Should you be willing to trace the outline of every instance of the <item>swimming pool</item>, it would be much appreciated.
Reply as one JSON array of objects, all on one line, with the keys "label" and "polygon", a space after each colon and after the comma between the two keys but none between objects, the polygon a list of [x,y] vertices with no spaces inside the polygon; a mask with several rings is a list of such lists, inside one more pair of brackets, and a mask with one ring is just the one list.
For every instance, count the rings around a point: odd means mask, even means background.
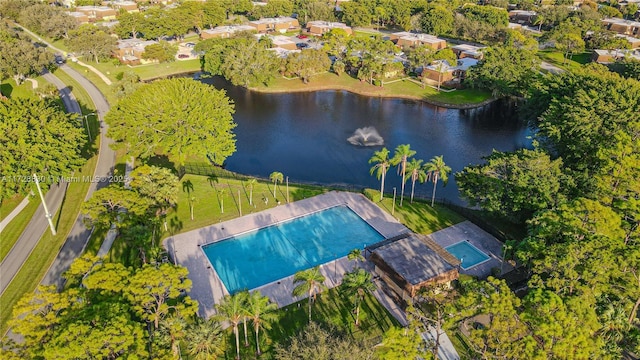
[{"label": "swimming pool", "polygon": [[471,268],[490,259],[490,257],[467,241],[462,241],[455,244],[449,246],[444,249],[461,261],[461,265],[462,269],[466,270]]},{"label": "swimming pool", "polygon": [[207,245],[201,247],[228,291],[232,294],[242,289],[252,289],[294,274],[298,271],[331,261],[347,255],[351,250],[382,241],[385,238],[354,212],[346,206],[337,206],[300,217]]}]

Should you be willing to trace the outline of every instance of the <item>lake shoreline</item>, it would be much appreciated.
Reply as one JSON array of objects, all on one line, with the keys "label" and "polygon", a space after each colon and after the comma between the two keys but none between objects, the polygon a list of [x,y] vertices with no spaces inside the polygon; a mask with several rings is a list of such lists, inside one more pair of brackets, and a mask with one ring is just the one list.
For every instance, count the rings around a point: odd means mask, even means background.
[{"label": "lake shoreline", "polygon": [[399,94],[383,94],[353,89],[352,87],[336,85],[318,85],[314,86],[313,84],[307,88],[301,89],[286,89],[264,88],[248,87],[247,90],[262,93],[271,94],[294,93],[298,93],[322,91],[346,91],[358,95],[372,97],[394,99],[402,99],[419,101],[439,107],[442,107],[450,109],[470,109],[482,107],[498,100],[498,98],[490,98],[477,103],[470,103],[454,104],[428,99],[416,96]]},{"label": "lake shoreline", "polygon": [[[296,83],[295,86],[284,86],[281,84],[271,85],[271,87],[250,87],[238,86],[252,92],[268,94],[286,94],[312,92],[327,91],[345,91],[353,94],[375,98],[398,99],[411,100],[421,102],[435,106],[450,109],[470,109],[479,108],[487,105],[499,100],[499,98],[491,97],[478,102],[456,103],[451,103],[428,98],[428,97],[394,93],[382,93],[379,91],[385,87],[373,87],[370,89],[363,89],[357,88],[351,85],[343,85],[336,83],[327,84],[309,83],[300,88],[300,84]],[[164,78],[191,76],[195,79],[200,79],[199,74],[206,75],[201,78],[212,77],[201,71],[190,71],[171,75],[143,80],[145,83]],[[361,81],[357,81],[355,85],[361,85]]]}]

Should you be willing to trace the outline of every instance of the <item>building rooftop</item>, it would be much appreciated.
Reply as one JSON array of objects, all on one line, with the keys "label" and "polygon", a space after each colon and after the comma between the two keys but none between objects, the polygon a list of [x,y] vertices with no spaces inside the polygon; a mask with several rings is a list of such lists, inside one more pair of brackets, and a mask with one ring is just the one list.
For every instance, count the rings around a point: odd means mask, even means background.
[{"label": "building rooftop", "polygon": [[337,22],[317,21],[310,21],[308,22],[307,23],[307,27],[314,26],[329,28],[341,28],[345,29],[346,28],[350,28],[350,27],[343,23]]},{"label": "building rooftop", "polygon": [[629,58],[634,59],[640,61],[640,50],[611,50],[597,49],[593,51],[600,56],[610,56],[616,58]]},{"label": "building rooftop", "polygon": [[455,269],[461,263],[457,259],[447,252],[428,237],[423,235],[411,234],[410,236],[379,247],[373,250],[384,262],[392,268],[408,282],[413,285],[417,285]]},{"label": "building rooftop", "polygon": [[276,18],[263,18],[258,20],[252,21],[249,23],[258,24],[263,24],[282,23],[286,23],[290,22],[297,21],[297,20],[291,17],[278,17]]},{"label": "building rooftop", "polygon": [[206,29],[202,31],[204,33],[213,34],[232,33],[244,31],[255,31],[255,28],[251,26],[247,25],[230,25],[228,26],[219,26],[212,29]]},{"label": "building rooftop", "polygon": [[619,18],[608,18],[601,20],[604,22],[609,24],[613,24],[629,26],[640,27],[640,22],[636,21],[627,20]]},{"label": "building rooftop", "polygon": [[75,18],[82,17],[86,17],[87,15],[85,13],[74,11],[70,12],[67,12],[67,14],[73,17],[77,17]]},{"label": "building rooftop", "polygon": [[509,10],[509,15],[512,16],[516,15],[521,16],[535,16],[538,14],[534,11],[520,10],[511,10],[510,12]]},{"label": "building rooftop", "polygon": [[113,9],[107,6],[78,6],[77,8],[76,6],[76,11],[114,11]]},{"label": "building rooftop", "polygon": [[152,40],[130,39],[126,39],[122,40],[119,40],[117,43],[118,48],[121,49],[132,48],[143,52],[146,46],[158,43],[157,41]]},{"label": "building rooftop", "polygon": [[281,35],[276,35],[278,36],[270,36],[271,39],[274,45],[278,46],[279,45],[295,44],[296,43],[289,38],[289,37]]},{"label": "building rooftop", "polygon": [[284,58],[288,57],[291,53],[299,53],[302,51],[300,50],[291,50],[278,47],[274,47],[276,48],[271,48],[267,50],[272,51],[276,53],[276,57],[277,56],[280,58]]},{"label": "building rooftop", "polygon": [[439,43],[445,40],[439,38],[433,35],[421,33],[403,32],[399,32],[391,34],[396,36],[400,39],[409,40],[417,40],[424,43]]}]

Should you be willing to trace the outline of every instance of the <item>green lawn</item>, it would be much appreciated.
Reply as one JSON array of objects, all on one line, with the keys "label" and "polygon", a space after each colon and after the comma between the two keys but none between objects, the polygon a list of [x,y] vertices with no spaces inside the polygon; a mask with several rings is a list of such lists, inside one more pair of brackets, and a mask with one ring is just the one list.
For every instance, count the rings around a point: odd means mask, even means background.
[{"label": "green lawn", "polygon": [[458,105],[463,104],[477,104],[490,98],[491,94],[485,91],[471,89],[457,90],[449,93],[441,92],[439,93],[436,89],[429,87],[424,88],[420,85],[410,81],[399,81],[381,86],[374,86],[366,82],[361,81],[344,74],[339,76],[333,73],[328,72],[312,77],[309,83],[305,85],[300,79],[288,80],[282,77],[278,77],[271,82],[268,86],[262,85],[251,88],[254,90],[264,92],[285,92],[308,91],[338,89],[345,90],[368,96],[379,97],[396,97],[439,102]]},{"label": "green lawn", "polygon": [[538,52],[538,56],[544,61],[548,62],[556,66],[570,71],[574,71],[579,69],[585,64],[591,62],[591,52],[585,52],[576,54],[566,60],[564,58],[564,53],[556,50],[546,50]]},{"label": "green lawn", "polygon": [[393,216],[400,222],[416,233],[423,234],[429,234],[434,232],[461,222],[466,219],[452,210],[436,204],[432,208],[429,202],[415,199],[411,204],[408,198],[404,199],[402,207],[399,206],[399,197],[394,208],[393,203],[393,198],[388,195],[381,201],[379,201],[379,191],[372,190],[368,190],[369,194],[373,194],[373,201],[380,207],[391,214],[393,211]]},{"label": "green lawn", "polygon": [[0,221],[4,219],[7,216],[21,203],[25,196],[23,195],[18,194],[13,196],[12,197],[3,199],[0,203]]},{"label": "green lawn", "polygon": [[0,261],[4,260],[4,259],[26,227],[36,211],[40,203],[40,200],[38,196],[34,196],[30,200],[28,205],[10,222],[7,225],[3,230],[0,236],[3,239],[0,242]]},{"label": "green lawn", "polygon": [[[32,84],[30,81],[26,81],[19,85],[16,85],[16,82],[12,79],[5,79],[0,85],[0,93],[5,96],[13,98],[30,98],[35,96],[33,90]],[[41,77],[36,78],[39,82],[44,81]]]},{"label": "green lawn", "polygon": [[[279,184],[276,193],[276,199],[273,195],[273,183],[258,182],[253,188],[253,205],[249,205],[250,195],[249,189],[245,187],[246,182],[237,179],[218,177],[209,178],[205,176],[191,175],[185,175],[181,180],[184,190],[180,194],[177,207],[168,217],[170,233],[184,232],[238,217],[241,209],[243,215],[260,211],[277,206],[277,202],[286,203],[286,188],[285,184]],[[289,198],[290,202],[317,195],[327,191],[317,187],[310,187],[289,185]],[[194,204],[194,220],[190,219],[189,193],[186,191],[187,187],[191,188],[190,193],[195,199]],[[238,201],[238,191],[241,195]]]},{"label": "green lawn", "polygon": [[188,59],[190,60],[176,61],[168,63],[155,64],[141,65],[135,66],[131,68],[134,72],[138,74],[142,80],[146,80],[184,73],[200,71],[200,59]]},{"label": "green lawn", "polygon": [[[312,319],[324,327],[333,327],[346,335],[362,341],[372,346],[379,343],[385,331],[392,326],[399,326],[399,324],[377,300],[370,294],[366,295],[360,313],[360,325],[355,327],[353,298],[337,287],[319,295],[312,309]],[[277,319],[272,325],[271,329],[264,332],[261,338],[261,348],[264,353],[261,359],[274,359],[273,350],[276,344],[285,344],[289,337],[298,333],[308,324],[308,299],[287,306],[276,311]],[[255,339],[251,327],[249,327],[249,347],[244,347],[244,334],[242,328],[240,329],[241,345],[241,359],[251,359],[255,357]],[[225,358],[230,359],[235,356],[235,340],[229,327],[227,341],[227,352]]]}]

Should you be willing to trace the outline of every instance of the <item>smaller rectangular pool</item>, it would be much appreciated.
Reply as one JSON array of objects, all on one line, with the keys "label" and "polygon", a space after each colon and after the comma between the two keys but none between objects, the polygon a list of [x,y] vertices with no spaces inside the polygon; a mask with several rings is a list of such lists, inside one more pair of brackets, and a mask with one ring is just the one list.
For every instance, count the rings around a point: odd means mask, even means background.
[{"label": "smaller rectangular pool", "polygon": [[480,250],[465,240],[449,246],[444,249],[461,261],[461,265],[462,269],[467,270],[490,259],[490,257]]}]

